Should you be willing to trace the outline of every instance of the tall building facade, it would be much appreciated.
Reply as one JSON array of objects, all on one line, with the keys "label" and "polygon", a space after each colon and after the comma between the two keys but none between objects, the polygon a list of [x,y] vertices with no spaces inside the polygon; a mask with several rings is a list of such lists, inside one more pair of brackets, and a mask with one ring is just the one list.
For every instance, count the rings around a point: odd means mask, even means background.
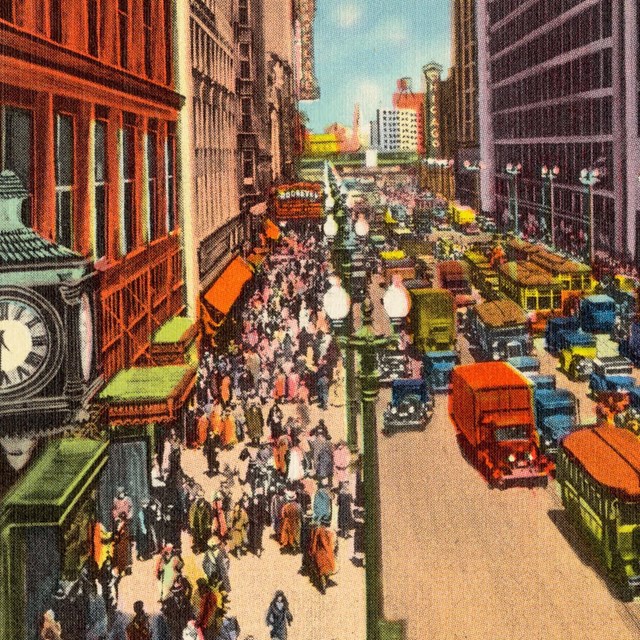
[{"label": "tall building facade", "polygon": [[420,92],[416,93],[409,90],[401,92],[394,92],[392,99],[393,108],[413,111],[416,115],[416,128],[417,136],[416,149],[418,153],[423,154],[425,150],[425,146],[424,142],[425,138],[425,94]]},{"label": "tall building facade", "polygon": [[557,3],[534,2],[523,5],[506,0],[478,2],[480,117],[481,156],[487,167],[482,176],[483,209],[496,212],[500,222],[507,223],[510,181],[504,169],[508,162],[522,162],[522,172],[518,179],[519,226],[538,236],[550,225],[548,184],[541,177],[542,165],[560,167],[554,183],[554,227],[557,246],[585,254],[589,239],[589,193],[579,180],[581,169],[598,168],[601,176],[593,191],[595,249],[630,257],[637,256],[638,198],[638,13],[637,4],[599,0],[595,2]]},{"label": "tall building facade", "polygon": [[452,105],[455,122],[455,141],[451,146],[453,153],[446,157],[452,157],[456,161],[454,166],[456,185],[456,196],[460,201],[475,206],[478,201],[477,187],[478,183],[475,173],[465,170],[464,165],[465,160],[475,164],[480,160],[478,130],[478,70],[477,59],[478,47],[476,14],[477,0],[452,0],[452,67],[450,75],[454,95]]},{"label": "tall building facade", "polygon": [[192,157],[193,223],[191,241],[196,249],[197,261],[196,290],[207,290],[234,250],[245,238],[240,216],[240,188],[238,142],[238,114],[241,109],[241,102],[236,94],[236,73],[237,63],[232,1],[214,2],[210,0],[191,0],[189,22],[190,47],[188,60],[183,62],[191,68],[190,98],[185,108],[190,110]]},{"label": "tall building facade", "polygon": [[377,109],[376,114],[376,120],[371,123],[371,134],[372,146],[380,151],[387,152],[401,151],[416,152],[418,147],[418,132],[417,117],[414,109]]}]

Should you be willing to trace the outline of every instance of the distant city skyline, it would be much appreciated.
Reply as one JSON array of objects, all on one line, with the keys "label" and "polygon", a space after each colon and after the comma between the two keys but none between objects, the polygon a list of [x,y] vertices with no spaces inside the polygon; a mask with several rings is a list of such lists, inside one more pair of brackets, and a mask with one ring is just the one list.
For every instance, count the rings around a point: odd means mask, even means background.
[{"label": "distant city skyline", "polygon": [[391,96],[396,89],[396,80],[402,77],[412,77],[414,92],[422,88],[421,68],[426,62],[435,61],[442,65],[446,73],[450,65],[450,0],[417,0],[381,2],[377,0],[324,0],[317,3],[315,26],[315,49],[316,71],[321,91],[321,99],[314,102],[301,102],[300,107],[309,117],[309,129],[321,133],[326,126],[336,121],[351,126],[354,103],[359,102],[361,110],[361,130],[368,129],[368,122],[374,118],[376,108],[391,108]]}]

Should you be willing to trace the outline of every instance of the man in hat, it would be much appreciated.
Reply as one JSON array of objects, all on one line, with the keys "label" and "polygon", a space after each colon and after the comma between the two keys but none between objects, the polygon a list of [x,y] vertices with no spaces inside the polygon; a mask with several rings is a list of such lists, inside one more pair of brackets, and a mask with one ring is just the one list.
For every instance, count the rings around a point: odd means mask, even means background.
[{"label": "man in hat", "polygon": [[326,520],[322,520],[311,532],[310,549],[310,553],[319,583],[319,587],[322,594],[326,593],[326,588],[328,584],[329,576],[335,573],[335,556],[336,538],[334,532],[327,527],[331,523]]},{"label": "man in hat", "polygon": [[210,478],[219,473],[219,469],[218,454],[222,447],[221,439],[219,434],[213,430],[211,428],[208,432],[203,448],[203,452],[207,461],[207,466],[208,468],[207,474]]},{"label": "man in hat", "polygon": [[150,622],[149,617],[144,610],[144,605],[142,601],[138,600],[133,605],[135,615],[133,619],[129,624],[126,629],[127,640],[151,640],[151,635]]},{"label": "man in hat", "polygon": [[294,491],[287,489],[284,494],[285,502],[282,507],[281,514],[280,543],[282,552],[290,551],[296,554],[300,548],[301,507],[296,500],[296,495]]},{"label": "man in hat", "polygon": [[249,520],[248,535],[248,549],[259,558],[263,550],[263,544],[262,542],[265,523],[266,503],[264,495],[264,489],[261,487],[256,487],[255,492],[249,503],[247,510]]},{"label": "man in hat", "polygon": [[216,543],[211,539],[208,544],[208,548],[203,557],[202,567],[210,585],[222,584],[224,591],[228,593],[231,589],[229,573],[230,563],[229,556],[223,543]]},{"label": "man in hat", "polygon": [[[172,640],[181,638],[182,632],[189,620],[193,619],[194,615],[193,608],[190,601],[190,597],[187,593],[181,580],[176,579],[168,597],[162,604],[161,609],[166,616],[168,621]],[[189,591],[193,590],[190,587]]]},{"label": "man in hat", "polygon": [[205,640],[214,640],[216,635],[217,618],[222,615],[222,599],[221,594],[213,592],[206,579],[200,577],[197,581],[197,615],[195,623],[196,628],[200,630]]},{"label": "man in hat", "polygon": [[213,531],[221,541],[225,539],[228,533],[228,529],[224,505],[224,495],[219,491],[214,495],[214,500],[212,505],[213,509]]},{"label": "man in hat", "polygon": [[230,406],[227,406],[222,413],[221,428],[222,445],[226,448],[232,448],[237,442],[235,421],[232,414],[232,410]]},{"label": "man in hat", "polygon": [[203,492],[199,491],[195,500],[189,510],[189,524],[193,540],[193,551],[196,555],[204,550],[211,535],[211,530],[213,518],[213,511],[211,506],[205,498]]},{"label": "man in hat", "polygon": [[333,446],[330,441],[330,437],[324,424],[321,420],[316,431],[316,437],[312,445],[313,459],[313,467],[315,471],[316,480],[331,479],[333,472],[334,465],[333,452]]},{"label": "man in hat", "polygon": [[264,425],[264,418],[260,401],[255,394],[249,399],[245,412],[246,431],[252,445],[257,447],[263,435]]}]

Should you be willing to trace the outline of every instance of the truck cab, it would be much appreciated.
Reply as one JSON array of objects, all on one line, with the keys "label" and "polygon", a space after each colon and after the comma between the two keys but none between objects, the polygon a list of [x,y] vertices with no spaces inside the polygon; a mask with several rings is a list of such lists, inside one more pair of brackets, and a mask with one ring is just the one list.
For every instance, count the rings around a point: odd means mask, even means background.
[{"label": "truck cab", "polygon": [[545,331],[545,336],[546,348],[552,355],[556,355],[560,350],[558,347],[558,340],[559,332],[568,330],[575,331],[579,329],[579,322],[577,317],[573,316],[569,316],[565,317],[553,317],[548,319]]},{"label": "truck cab", "polygon": [[557,451],[560,440],[575,428],[577,421],[577,400],[573,393],[567,390],[561,389],[550,390],[546,389],[536,389],[534,395],[536,426],[539,435],[541,452],[553,459]]},{"label": "truck cab", "polygon": [[448,290],[455,296],[456,307],[467,306],[476,303],[471,294],[471,287],[466,272],[464,263],[457,260],[449,260],[438,264],[438,271],[440,284],[441,288]]},{"label": "truck cab", "polygon": [[388,405],[383,415],[383,425],[382,434],[387,435],[400,431],[424,430],[432,417],[434,404],[433,396],[429,393],[426,382],[422,379],[400,379],[392,381],[391,394],[391,401]]},{"label": "truck cab", "polygon": [[593,333],[609,333],[613,329],[616,315],[616,307],[615,302],[611,297],[604,295],[593,295],[582,299],[580,303],[580,320],[581,328],[585,331]]},{"label": "truck cab", "polygon": [[604,392],[610,392],[625,391],[636,385],[635,379],[632,375],[632,361],[623,356],[612,356],[610,357],[601,357],[594,359],[592,372],[589,377],[589,389],[596,400]]},{"label": "truck cab", "polygon": [[455,351],[435,351],[426,353],[423,357],[423,378],[426,382],[430,390],[434,393],[447,393],[450,389],[451,373],[460,358]]},{"label": "truck cab", "polygon": [[592,371],[593,361],[596,357],[596,342],[593,335],[580,330],[574,331],[569,330],[559,331],[557,342],[559,353],[560,369],[572,380],[588,380]]},{"label": "truck cab", "polygon": [[534,356],[523,355],[509,358],[506,361],[515,368],[525,374],[532,373],[538,373],[540,370],[540,360]]},{"label": "truck cab", "polygon": [[534,388],[534,393],[538,390],[555,390],[557,387],[556,376],[552,374],[531,373],[526,375],[533,384]]}]

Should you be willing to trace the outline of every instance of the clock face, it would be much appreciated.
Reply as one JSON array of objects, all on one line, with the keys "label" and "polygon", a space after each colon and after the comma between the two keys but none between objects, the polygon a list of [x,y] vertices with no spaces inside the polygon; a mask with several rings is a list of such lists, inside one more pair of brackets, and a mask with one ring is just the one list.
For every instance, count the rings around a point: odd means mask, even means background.
[{"label": "clock face", "polygon": [[82,373],[85,383],[89,381],[91,376],[93,360],[93,321],[92,310],[89,298],[87,294],[83,294],[80,299],[80,320],[79,331],[80,335],[81,363]]},{"label": "clock face", "polygon": [[40,302],[39,297],[33,294],[5,293],[0,289],[0,395],[7,395],[19,391],[29,392],[38,390],[51,379],[56,372],[56,367],[51,366],[60,352],[60,332],[58,328],[57,315],[46,301]]}]

